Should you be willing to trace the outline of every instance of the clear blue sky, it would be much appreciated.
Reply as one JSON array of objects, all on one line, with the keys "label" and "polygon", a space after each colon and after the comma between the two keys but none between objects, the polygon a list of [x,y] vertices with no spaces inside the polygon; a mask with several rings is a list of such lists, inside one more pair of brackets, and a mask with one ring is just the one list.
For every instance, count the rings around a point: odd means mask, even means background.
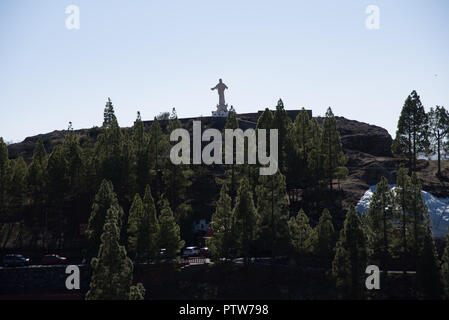
[{"label": "clear blue sky", "polygon": [[[435,105],[449,106],[449,1],[359,0],[334,1],[192,0],[149,1],[77,0],[0,0],[0,135],[6,140],[20,141],[28,136],[66,128],[70,120],[76,129],[102,125],[103,110],[107,96],[112,98],[120,126],[131,126],[139,109],[144,119],[151,119],[160,112],[176,107],[179,117],[210,115],[218,100],[217,93],[210,90],[221,77],[230,89],[226,91],[226,101],[242,113],[274,106],[281,97],[287,109],[310,108],[317,115],[323,115],[328,106],[332,106],[334,114],[384,127],[393,135],[404,99],[415,88],[427,109]],[[80,8],[80,30],[67,30],[65,8],[72,3]],[[365,26],[367,5],[377,5],[380,10],[380,30],[368,30]]]}]

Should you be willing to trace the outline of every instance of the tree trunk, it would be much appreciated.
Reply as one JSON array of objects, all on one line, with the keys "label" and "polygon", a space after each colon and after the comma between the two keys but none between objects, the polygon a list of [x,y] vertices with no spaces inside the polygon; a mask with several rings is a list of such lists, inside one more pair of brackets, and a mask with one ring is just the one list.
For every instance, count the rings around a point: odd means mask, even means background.
[{"label": "tree trunk", "polygon": [[413,171],[416,171],[416,161],[417,157],[416,150],[416,132],[414,132],[413,137]]},{"label": "tree trunk", "polygon": [[437,149],[438,147],[437,153],[438,151],[438,162],[437,160],[438,168],[438,173],[437,171],[438,178],[441,174],[441,162],[440,164],[441,156],[441,150],[440,152],[441,144],[440,146],[441,142],[440,133],[438,132],[437,138],[438,142]]},{"label": "tree trunk", "polygon": [[407,247],[406,228],[406,215],[405,202],[404,198],[405,194],[404,185],[402,192],[402,208],[403,230],[403,242],[404,246],[403,259],[403,270],[404,276],[406,273],[406,265]]}]

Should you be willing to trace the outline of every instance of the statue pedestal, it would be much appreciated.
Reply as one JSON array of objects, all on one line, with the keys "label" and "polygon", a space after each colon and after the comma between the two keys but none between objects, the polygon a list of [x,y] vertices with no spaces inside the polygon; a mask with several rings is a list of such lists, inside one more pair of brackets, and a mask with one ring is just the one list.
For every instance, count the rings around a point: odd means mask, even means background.
[{"label": "statue pedestal", "polygon": [[228,108],[227,110],[228,105],[226,104],[224,105],[217,105],[217,111],[212,111],[212,116],[217,117],[227,117],[228,113]]}]

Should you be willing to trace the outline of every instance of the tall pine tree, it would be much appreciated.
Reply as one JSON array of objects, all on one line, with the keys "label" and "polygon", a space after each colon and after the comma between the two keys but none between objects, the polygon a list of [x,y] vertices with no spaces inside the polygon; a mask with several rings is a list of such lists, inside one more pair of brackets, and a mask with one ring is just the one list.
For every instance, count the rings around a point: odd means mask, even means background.
[{"label": "tall pine tree", "polygon": [[138,241],[137,250],[142,253],[149,258],[155,258],[159,256],[159,249],[158,245],[159,241],[159,231],[160,227],[159,222],[157,216],[155,204],[152,196],[151,189],[148,184],[145,189],[143,200],[143,213],[138,230]]},{"label": "tall pine tree", "polygon": [[117,210],[117,225],[120,231],[122,229],[124,213],[118,202],[118,200],[111,182],[107,180],[103,180],[97,193],[92,207],[92,211],[90,215],[86,232],[89,243],[90,254],[96,254],[100,244],[100,237],[102,233],[105,222],[107,210],[112,207]]},{"label": "tall pine tree", "polygon": [[91,263],[92,269],[92,275],[90,284],[90,288],[86,295],[86,300],[120,300],[143,299],[144,293],[144,289],[142,285],[132,287],[133,266],[132,262],[127,256],[125,248],[119,244],[120,237],[119,218],[120,213],[117,207],[112,206],[107,211],[104,225],[101,237],[101,244],[99,250],[98,257],[92,259]]},{"label": "tall pine tree", "polygon": [[321,146],[321,150],[323,157],[323,166],[325,177],[331,189],[333,188],[333,180],[339,167],[345,166],[347,159],[344,155],[342,150],[342,146],[339,133],[337,129],[337,123],[334,115],[330,107],[329,107],[326,113],[323,124],[323,129]]},{"label": "tall pine tree", "polygon": [[358,215],[352,206],[347,213],[343,228],[340,233],[340,237],[337,243],[335,257],[332,264],[332,272],[336,282],[336,286],[343,298],[359,299],[363,297],[365,270],[367,266],[368,253],[367,248],[367,240]]},{"label": "tall pine tree", "polygon": [[301,208],[296,217],[291,217],[288,223],[290,240],[293,249],[296,254],[300,257],[312,253],[314,248],[313,246],[315,241],[315,233],[313,229],[310,225],[309,218]]},{"label": "tall pine tree", "polygon": [[139,194],[136,193],[129,212],[128,219],[127,233],[128,235],[127,247],[127,251],[130,257],[135,257],[137,252],[137,248],[139,239],[139,227],[141,224],[144,209],[142,200]]},{"label": "tall pine tree", "polygon": [[173,213],[167,200],[163,198],[159,204],[160,210],[159,223],[160,227],[159,232],[159,244],[160,248],[166,249],[166,257],[169,259],[174,259],[180,251],[185,244],[183,240],[181,240],[180,234],[180,230],[179,226],[176,222]]},{"label": "tall pine tree", "polygon": [[432,154],[437,154],[437,175],[440,176],[441,174],[441,159],[442,153],[444,154],[447,150],[445,140],[449,133],[449,113],[444,107],[436,106],[436,108],[431,108],[427,115],[429,123],[430,143],[431,143],[429,153]]},{"label": "tall pine tree", "polygon": [[8,150],[6,144],[0,136],[0,221],[6,217],[6,212],[7,204],[6,202],[7,198],[7,194],[12,176],[10,161],[8,157]]},{"label": "tall pine tree", "polygon": [[416,161],[419,154],[427,151],[429,146],[428,135],[428,129],[427,116],[419,96],[416,91],[412,91],[405,101],[398,122],[395,140],[393,141],[392,148],[392,152],[397,156],[404,156],[408,158],[409,162],[409,168],[410,172],[416,170]]},{"label": "tall pine tree", "polygon": [[232,203],[231,197],[229,195],[227,185],[225,182],[221,189],[219,198],[217,202],[215,211],[212,216],[211,227],[213,233],[211,238],[207,240],[207,244],[210,249],[212,256],[217,259],[222,258],[229,259],[232,255],[232,250],[234,246],[233,226]]},{"label": "tall pine tree", "polygon": [[238,252],[244,257],[245,264],[248,265],[253,246],[258,233],[257,226],[258,218],[258,214],[254,205],[253,198],[247,178],[243,177],[241,181],[236,201],[236,204],[233,210],[235,234]]},{"label": "tall pine tree", "polygon": [[288,232],[289,202],[287,198],[286,184],[284,175],[278,170],[274,175],[263,175],[259,176],[259,182],[256,188],[257,210],[259,218],[258,227],[260,247],[270,249],[272,258],[274,258],[275,252],[279,252],[284,248],[288,247]]},{"label": "tall pine tree", "polygon": [[382,177],[379,183],[377,184],[370,203],[368,213],[368,220],[371,233],[370,232],[371,237],[370,242],[375,257],[380,258],[382,262],[381,269],[385,271],[390,257],[390,250],[391,242],[390,237],[392,233],[393,227],[392,221],[394,212],[394,194],[390,189],[390,187],[386,178]]},{"label": "tall pine tree", "polygon": [[316,236],[316,240],[315,251],[318,256],[326,262],[331,262],[333,257],[335,241],[335,231],[334,226],[332,222],[332,217],[328,209],[324,209],[320,217],[319,222],[315,229]]},{"label": "tall pine tree", "polygon": [[424,237],[416,275],[418,294],[425,299],[441,299],[443,294],[443,288],[441,280],[440,265],[429,223],[425,223]]}]

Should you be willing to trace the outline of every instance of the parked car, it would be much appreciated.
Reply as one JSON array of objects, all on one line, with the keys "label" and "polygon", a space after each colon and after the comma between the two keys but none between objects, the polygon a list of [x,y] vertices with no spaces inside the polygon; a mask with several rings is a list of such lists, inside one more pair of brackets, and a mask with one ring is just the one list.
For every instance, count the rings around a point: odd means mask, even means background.
[{"label": "parked car", "polygon": [[17,266],[25,266],[30,264],[31,262],[32,261],[28,258],[25,258],[23,255],[19,254],[7,254],[9,255],[5,255],[3,259],[3,265],[6,267],[12,266],[16,267]]},{"label": "parked car", "polygon": [[47,265],[65,264],[67,262],[67,258],[66,257],[62,257],[56,254],[47,254],[42,258],[41,263]]},{"label": "parked car", "polygon": [[198,247],[194,246],[190,247],[187,247],[183,250],[182,255],[184,257],[192,257],[199,256],[200,251]]},{"label": "parked car", "polygon": [[203,257],[209,257],[210,253],[209,249],[207,248],[209,247],[202,247],[204,248],[200,248],[199,253],[200,256]]}]

